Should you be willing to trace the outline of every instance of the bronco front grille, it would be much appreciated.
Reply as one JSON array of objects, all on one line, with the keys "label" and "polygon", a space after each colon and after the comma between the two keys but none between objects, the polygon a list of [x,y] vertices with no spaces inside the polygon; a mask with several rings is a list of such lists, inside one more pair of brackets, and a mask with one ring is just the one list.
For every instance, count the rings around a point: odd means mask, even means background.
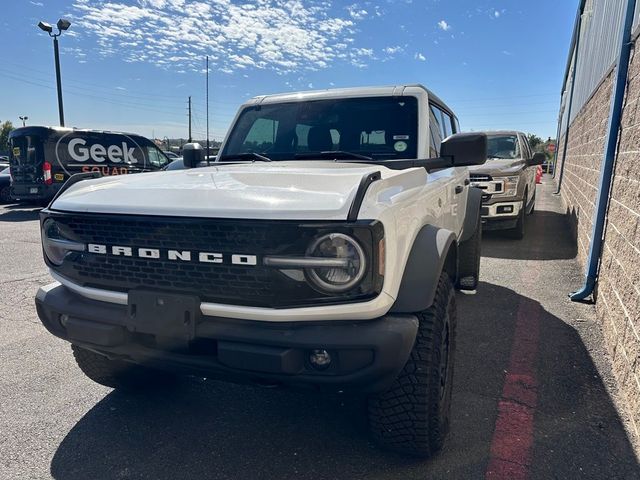
[{"label": "bronco front grille", "polygon": [[261,261],[265,255],[304,255],[307,247],[313,238],[326,228],[332,231],[344,231],[360,238],[363,244],[372,245],[371,232],[368,225],[338,224],[324,225],[317,222],[309,224],[287,221],[257,221],[163,217],[145,217],[121,215],[53,215],[56,221],[66,226],[67,233],[81,243],[126,246],[137,248],[189,250],[195,252],[219,252],[226,255],[237,254],[253,255],[259,259],[257,265],[239,265],[173,261],[169,260],[93,254],[86,252],[70,252],[60,267],[51,266],[69,280],[85,286],[126,292],[135,289],[162,290],[199,296],[202,301],[278,308],[311,304],[333,303],[370,298],[372,293],[372,282],[364,281],[358,291],[342,295],[330,296],[316,292],[304,281],[293,280],[275,268],[264,266]]}]

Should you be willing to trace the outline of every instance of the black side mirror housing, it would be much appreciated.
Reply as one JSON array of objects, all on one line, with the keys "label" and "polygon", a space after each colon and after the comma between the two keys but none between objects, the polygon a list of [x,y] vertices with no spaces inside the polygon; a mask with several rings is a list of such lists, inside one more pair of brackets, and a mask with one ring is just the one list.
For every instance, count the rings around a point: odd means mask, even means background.
[{"label": "black side mirror housing", "polygon": [[488,143],[486,134],[482,133],[460,133],[449,136],[441,142],[441,147],[440,156],[451,159],[451,166],[456,167],[479,165],[485,164],[487,157],[487,153]]},{"label": "black side mirror housing", "polygon": [[205,155],[203,147],[198,143],[188,143],[183,146],[182,152],[184,168],[196,168],[199,164],[205,160]]},{"label": "black side mirror housing", "polygon": [[529,166],[533,166],[540,165],[544,164],[546,160],[546,156],[544,153],[538,152],[534,154],[532,158],[527,161],[527,165]]}]

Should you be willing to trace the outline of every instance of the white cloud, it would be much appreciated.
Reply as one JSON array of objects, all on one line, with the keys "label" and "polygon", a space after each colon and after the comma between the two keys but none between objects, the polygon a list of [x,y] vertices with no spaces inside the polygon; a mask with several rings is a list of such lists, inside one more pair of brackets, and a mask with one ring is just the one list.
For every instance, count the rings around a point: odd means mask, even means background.
[{"label": "white cloud", "polygon": [[352,19],[359,20],[366,18],[368,15],[368,11],[360,7],[356,4],[351,5],[346,7]]},{"label": "white cloud", "polygon": [[444,20],[442,20],[438,22],[438,26],[441,30],[446,31],[450,30],[451,28],[451,26]]},{"label": "white cloud", "polygon": [[501,14],[498,10],[495,10],[494,13],[494,17],[499,18]]},{"label": "white cloud", "polygon": [[41,2],[34,1],[30,1],[29,3],[35,6],[38,6],[41,7],[45,5]]},{"label": "white cloud", "polygon": [[383,52],[389,55],[395,55],[403,52],[404,50],[402,46],[395,46],[391,47],[391,46],[383,49]]},{"label": "white cloud", "polygon": [[418,52],[414,55],[414,59],[421,61],[426,61],[426,58],[422,53]]},{"label": "white cloud", "polygon": [[104,56],[120,56],[126,62],[142,62],[155,64],[161,68],[202,71],[205,54],[210,56],[211,67],[229,73],[250,69],[268,69],[283,73],[305,70],[319,70],[339,61],[363,63],[374,58],[367,48],[358,48],[353,39],[356,25],[367,13],[364,9],[355,7],[346,17],[337,16],[329,3],[324,0],[256,0],[242,4],[232,0],[138,0],[134,3],[127,0],[73,0],[72,20],[78,31],[83,32],[83,49],[88,50],[87,37],[93,36],[97,44],[98,53]]}]

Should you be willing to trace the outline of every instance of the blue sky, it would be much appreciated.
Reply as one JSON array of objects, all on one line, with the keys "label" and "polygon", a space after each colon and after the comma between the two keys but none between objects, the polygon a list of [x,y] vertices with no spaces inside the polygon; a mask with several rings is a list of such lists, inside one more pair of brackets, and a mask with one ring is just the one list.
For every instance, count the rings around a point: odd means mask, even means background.
[{"label": "blue sky", "polygon": [[187,137],[187,97],[191,94],[194,106],[194,138],[205,137],[205,99],[204,56],[210,54],[210,136],[220,140],[240,103],[258,94],[348,86],[411,83],[423,83],[439,95],[458,114],[463,130],[510,128],[532,132],[544,137],[555,136],[559,97],[578,0],[551,1],[497,0],[408,0],[356,1],[295,0],[12,0],[3,3],[3,18],[0,23],[0,119],[19,123],[18,115],[29,115],[29,124],[57,125],[52,41],[35,26],[40,19],[54,24],[61,17],[68,18],[73,25],[60,39],[66,126],[122,130],[158,137]]}]

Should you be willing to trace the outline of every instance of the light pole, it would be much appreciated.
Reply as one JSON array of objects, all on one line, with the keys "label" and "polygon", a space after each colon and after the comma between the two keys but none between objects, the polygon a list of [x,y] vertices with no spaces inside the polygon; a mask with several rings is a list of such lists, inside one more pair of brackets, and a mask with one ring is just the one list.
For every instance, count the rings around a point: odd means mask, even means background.
[{"label": "light pole", "polygon": [[22,126],[25,127],[26,125],[26,120],[28,120],[28,116],[19,116],[19,118],[22,122]]},{"label": "light pole", "polygon": [[57,35],[53,33],[53,27],[49,24],[41,21],[38,23],[38,27],[49,34],[49,36],[53,38],[55,67],[56,71],[57,91],[58,103],[60,126],[64,126],[64,118],[61,81],[60,66],[59,56],[58,37],[70,27],[71,23],[65,19],[59,19],[56,25],[58,31]]}]

